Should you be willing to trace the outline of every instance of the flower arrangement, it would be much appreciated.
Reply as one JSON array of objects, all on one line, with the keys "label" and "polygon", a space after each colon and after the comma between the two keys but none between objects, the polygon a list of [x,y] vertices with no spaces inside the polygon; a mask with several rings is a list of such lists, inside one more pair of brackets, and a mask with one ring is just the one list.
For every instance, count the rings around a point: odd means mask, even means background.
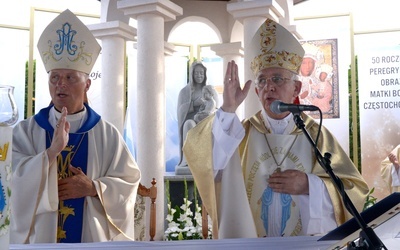
[{"label": "flower arrangement", "polygon": [[[179,207],[177,204],[173,209],[171,204],[169,186],[169,182],[167,179],[166,188],[166,193],[168,210],[168,214],[166,220],[168,223],[168,227],[164,233],[164,240],[168,241],[175,240],[184,240],[203,239],[202,230],[202,224],[201,207],[198,203],[196,186],[194,186],[194,205],[188,198],[188,191],[186,179],[184,179],[184,195],[183,204]],[[212,238],[210,219],[209,218],[208,231],[208,239]],[[192,203],[193,205],[193,212],[191,208]]]}]

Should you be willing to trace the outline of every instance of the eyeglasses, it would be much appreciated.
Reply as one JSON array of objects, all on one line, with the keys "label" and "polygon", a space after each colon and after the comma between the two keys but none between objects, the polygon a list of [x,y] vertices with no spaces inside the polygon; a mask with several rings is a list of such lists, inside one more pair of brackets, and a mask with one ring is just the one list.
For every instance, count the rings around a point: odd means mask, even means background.
[{"label": "eyeglasses", "polygon": [[70,76],[62,77],[58,75],[51,75],[49,79],[52,84],[55,84],[59,82],[61,78],[64,78],[66,83],[71,84],[73,84],[79,81],[80,78],[75,76]]},{"label": "eyeglasses", "polygon": [[287,82],[285,81],[291,80],[293,79],[277,76],[272,76],[267,78],[263,77],[256,79],[255,83],[256,85],[259,89],[263,89],[267,84],[268,82],[271,83],[271,82],[278,86],[281,86]]}]

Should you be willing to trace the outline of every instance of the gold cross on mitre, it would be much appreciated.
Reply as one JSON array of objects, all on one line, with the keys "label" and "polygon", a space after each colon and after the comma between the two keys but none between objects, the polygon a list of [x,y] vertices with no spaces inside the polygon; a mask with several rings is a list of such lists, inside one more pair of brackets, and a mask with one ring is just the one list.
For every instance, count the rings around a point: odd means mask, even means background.
[{"label": "gold cross on mitre", "polygon": [[7,157],[7,155],[9,143],[5,143],[2,149],[1,145],[0,148],[0,161],[5,161]]}]

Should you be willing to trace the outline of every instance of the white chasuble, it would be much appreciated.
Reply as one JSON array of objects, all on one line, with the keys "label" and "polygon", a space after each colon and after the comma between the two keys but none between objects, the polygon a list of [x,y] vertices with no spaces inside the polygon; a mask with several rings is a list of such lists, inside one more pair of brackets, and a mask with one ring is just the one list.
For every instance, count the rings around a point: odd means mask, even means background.
[{"label": "white chasuble", "polygon": [[[134,159],[116,128],[104,120],[100,119],[93,128],[87,131],[88,142],[87,165],[87,176],[93,180],[98,197],[85,197],[82,227],[82,242],[89,242],[134,240],[134,208],[137,190],[141,176],[140,171]],[[36,122],[35,115],[15,125],[13,132],[13,196],[11,196],[11,203],[10,244],[56,243],[57,235],[58,203],[57,174],[57,162],[49,163],[46,151],[46,143],[47,131]],[[52,119],[48,114],[48,108],[44,108],[45,117],[49,117],[50,126],[54,128],[56,119]],[[73,128],[74,122],[67,118]],[[81,129],[88,128],[83,124]],[[89,105],[85,108],[89,112]]]},{"label": "white chasuble", "polygon": [[291,169],[298,170],[307,173],[311,173],[312,163],[312,153],[311,146],[304,135],[295,135],[263,134],[252,127],[250,131],[248,140],[253,142],[246,145],[244,170],[246,191],[257,230],[258,237],[288,236],[292,236],[301,234],[300,204],[297,195],[292,195],[273,192],[268,186],[268,180],[270,175],[277,171],[283,171]]}]

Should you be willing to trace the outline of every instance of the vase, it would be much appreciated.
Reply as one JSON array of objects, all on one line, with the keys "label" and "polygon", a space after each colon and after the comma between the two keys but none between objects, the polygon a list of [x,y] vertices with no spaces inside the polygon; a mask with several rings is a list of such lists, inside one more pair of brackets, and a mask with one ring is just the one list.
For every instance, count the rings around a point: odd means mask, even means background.
[{"label": "vase", "polygon": [[18,118],[18,112],[14,97],[14,87],[10,86],[0,85],[0,249],[9,249],[10,235],[10,211],[11,183],[12,170],[11,166],[12,158],[12,137],[13,129],[11,126],[17,122]]}]

